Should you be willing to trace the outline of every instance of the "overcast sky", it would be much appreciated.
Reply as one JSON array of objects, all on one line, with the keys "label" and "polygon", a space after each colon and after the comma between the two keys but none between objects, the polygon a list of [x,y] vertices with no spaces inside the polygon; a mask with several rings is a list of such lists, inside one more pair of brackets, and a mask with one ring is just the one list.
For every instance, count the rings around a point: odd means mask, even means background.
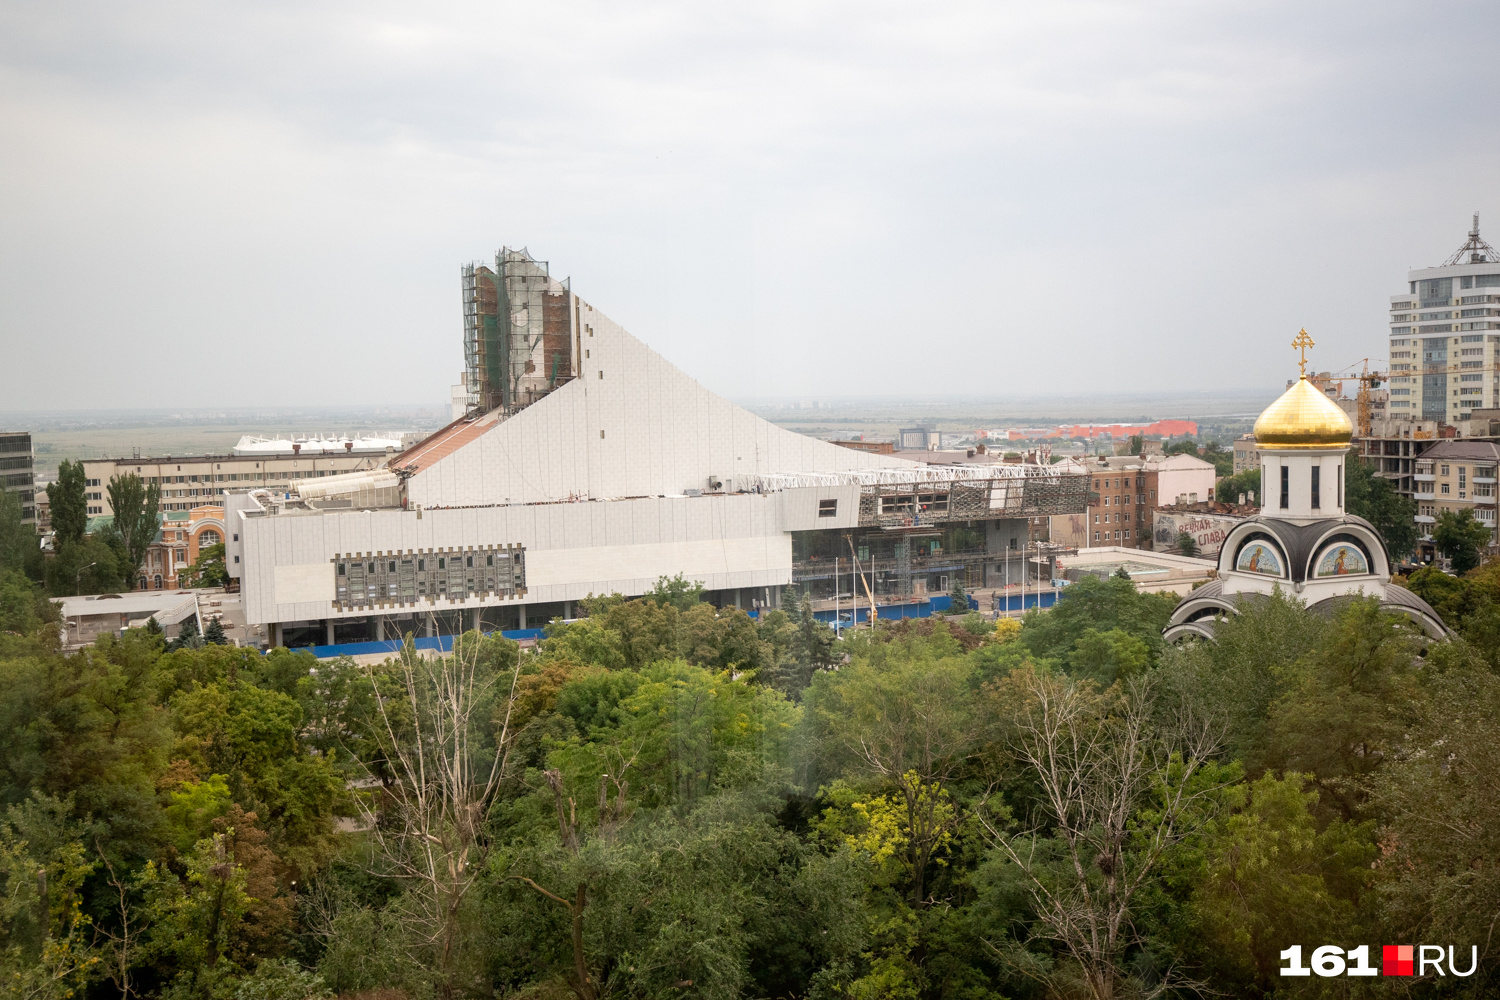
[{"label": "overcast sky", "polygon": [[1435,265],[1461,244],[1475,209],[1500,243],[1500,90],[1493,61],[1500,11],[1494,3],[813,3],[392,3],[34,2],[0,1],[0,409],[443,401],[462,364],[459,264],[524,244],[587,299],[710,388],[732,397],[1089,392],[1276,385],[1296,370],[1289,340],[1306,325],[1321,369],[1383,354],[1384,304],[1413,267]]}]

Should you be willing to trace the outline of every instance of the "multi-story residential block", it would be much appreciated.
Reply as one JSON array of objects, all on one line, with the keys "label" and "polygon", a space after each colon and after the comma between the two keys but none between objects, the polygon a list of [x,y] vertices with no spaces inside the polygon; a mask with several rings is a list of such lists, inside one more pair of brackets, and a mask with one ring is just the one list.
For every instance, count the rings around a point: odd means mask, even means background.
[{"label": "multi-story residential block", "polygon": [[[1418,509],[1416,519],[1424,534],[1430,536],[1431,526],[1442,511],[1472,510],[1476,518],[1490,526],[1493,535],[1496,525],[1496,471],[1500,464],[1500,445],[1493,441],[1452,439],[1435,443],[1416,462],[1414,498]],[[1423,558],[1430,556],[1431,544],[1425,537]]]},{"label": "multi-story residential block", "polygon": [[34,454],[31,434],[27,432],[0,432],[0,489],[18,494],[21,502],[23,523],[31,525],[36,524],[35,495]]},{"label": "multi-story residential block", "polygon": [[1430,421],[1462,426],[1476,409],[1500,406],[1500,254],[1480,238],[1477,213],[1466,243],[1440,266],[1409,271],[1407,292],[1390,297],[1389,342],[1390,380],[1387,410],[1392,421]]},{"label": "multi-story residential block", "polygon": [[1233,472],[1236,474],[1260,468],[1260,456],[1256,446],[1253,434],[1245,434],[1234,442]]},{"label": "multi-story residential block", "polygon": [[1189,455],[1178,454],[1166,457],[1114,457],[1088,460],[1087,467],[1090,476],[1091,496],[1082,531],[1077,531],[1070,516],[1054,518],[1053,541],[1080,548],[1115,546],[1130,548],[1152,548],[1154,513],[1157,507],[1181,502],[1194,503],[1211,499],[1215,480],[1215,470],[1213,464]]},{"label": "multi-story residential block", "polygon": [[113,476],[135,473],[161,489],[161,506],[164,511],[189,511],[198,506],[221,503],[226,494],[252,489],[289,491],[299,481],[374,469],[402,450],[399,437],[352,438],[265,439],[247,436],[241,439],[230,454],[180,457],[116,458],[84,461],[89,516],[113,516],[106,487]]}]

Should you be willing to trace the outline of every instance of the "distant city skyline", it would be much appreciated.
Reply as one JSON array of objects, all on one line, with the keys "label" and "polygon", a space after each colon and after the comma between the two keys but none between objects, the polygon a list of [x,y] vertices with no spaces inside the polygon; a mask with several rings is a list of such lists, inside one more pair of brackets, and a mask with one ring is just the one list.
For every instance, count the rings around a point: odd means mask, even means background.
[{"label": "distant city skyline", "polygon": [[[1471,82],[1500,26],[1494,5],[1392,3],[1322,8],[1277,1],[1234,6],[899,4],[658,5],[214,7],[170,0],[91,7],[8,5],[0,20],[0,349],[6,410],[386,403],[442,406],[462,365],[459,266],[523,245],[583,297],[714,392],[728,397],[1090,394],[1279,386],[1295,370],[1290,338],[1304,326],[1318,343],[1310,365],[1333,370],[1384,351],[1389,296],[1410,270],[1440,264],[1463,240],[1472,214],[1500,235],[1500,135],[1472,124],[1493,117],[1500,94]],[[1403,121],[1442,141],[1402,140]]]}]

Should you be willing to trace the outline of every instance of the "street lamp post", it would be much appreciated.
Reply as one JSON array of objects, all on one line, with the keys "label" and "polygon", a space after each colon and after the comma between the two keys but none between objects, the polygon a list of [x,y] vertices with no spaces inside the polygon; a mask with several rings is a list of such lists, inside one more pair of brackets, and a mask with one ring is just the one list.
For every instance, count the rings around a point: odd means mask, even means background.
[{"label": "street lamp post", "polygon": [[75,596],[78,596],[81,588],[81,576],[84,571],[97,565],[97,561],[89,564],[79,569],[75,577]]}]

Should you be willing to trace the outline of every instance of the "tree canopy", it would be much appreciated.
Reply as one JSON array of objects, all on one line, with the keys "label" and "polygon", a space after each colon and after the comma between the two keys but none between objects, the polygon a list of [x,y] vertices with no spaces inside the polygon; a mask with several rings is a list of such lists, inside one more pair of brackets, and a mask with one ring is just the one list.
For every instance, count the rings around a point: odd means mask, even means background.
[{"label": "tree canopy", "polygon": [[1440,940],[1481,955],[1474,976],[1421,982],[1441,994],[1491,996],[1500,986],[1493,926],[1500,912],[1497,614],[1500,580],[1488,567],[1459,577],[1424,569],[1409,580],[1460,634],[1438,643],[1358,597],[1326,616],[1280,591],[1244,602],[1207,643],[1167,647],[1159,636],[1175,598],[1138,592],[1127,576],[1083,580],[1020,620],[907,620],[833,634],[802,600],[756,617],[703,602],[691,582],[665,581],[646,598],[595,597],[530,650],[497,635],[460,635],[449,654],[421,654],[411,642],[380,663],[220,645],[190,629],[168,648],[158,628],[133,629],[72,654],[58,650],[55,606],[20,572],[0,574],[0,975],[15,995],[224,1000],[362,998],[965,998],[1323,995],[1346,981],[1282,977],[1288,946]]}]

